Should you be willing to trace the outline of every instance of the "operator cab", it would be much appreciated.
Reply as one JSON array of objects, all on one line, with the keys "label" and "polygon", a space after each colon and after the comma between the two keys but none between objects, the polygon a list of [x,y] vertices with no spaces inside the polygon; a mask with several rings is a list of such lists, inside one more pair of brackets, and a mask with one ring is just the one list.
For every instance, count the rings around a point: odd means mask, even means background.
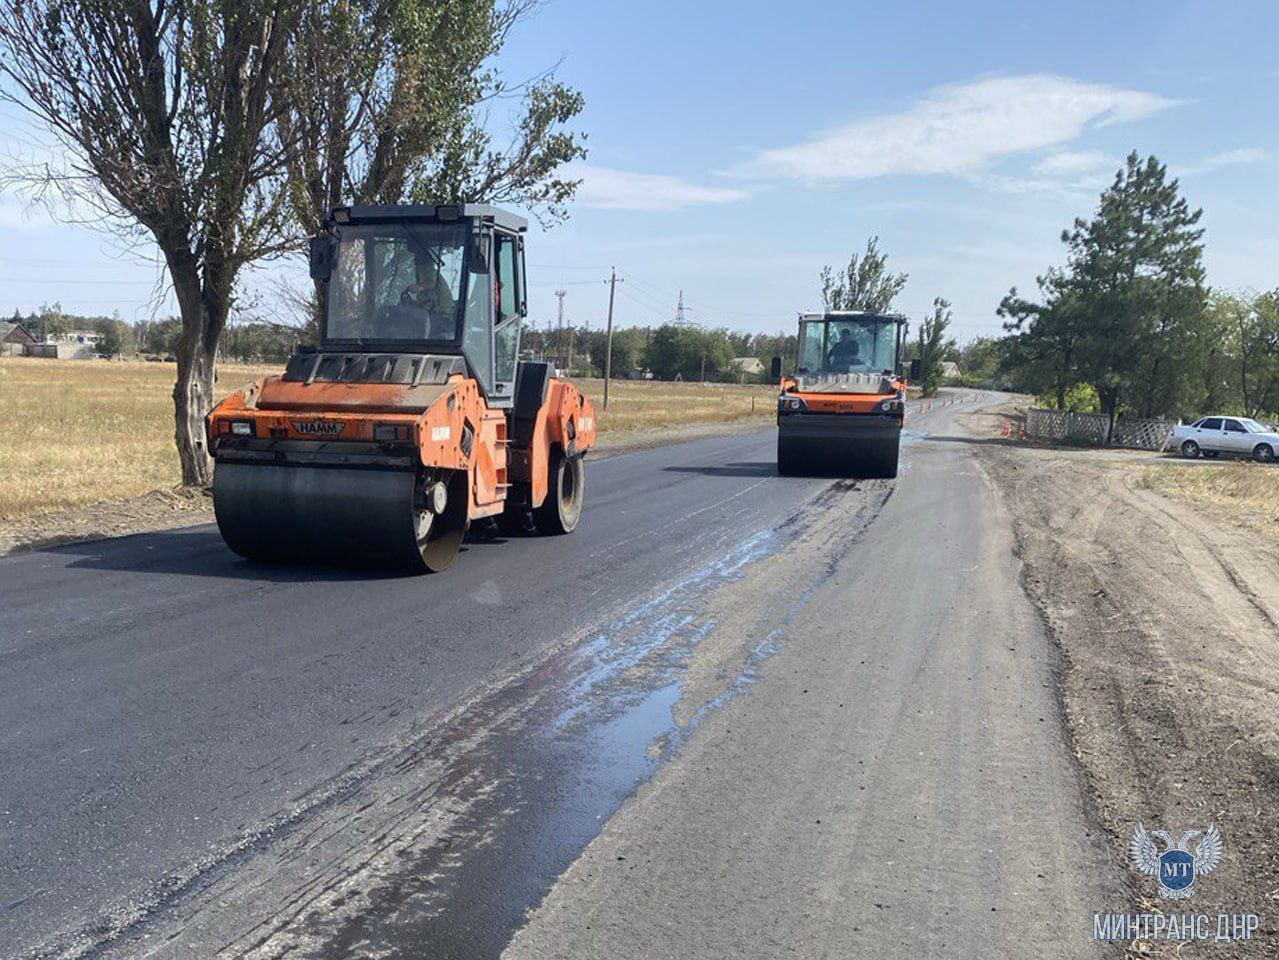
[{"label": "operator cab", "polygon": [[521,324],[526,312],[523,239],[528,221],[488,204],[338,207],[333,210],[324,233],[311,240],[311,276],[326,282],[320,351],[300,351],[290,363],[285,379],[305,373],[310,380],[328,369],[343,382],[424,382],[461,371],[462,362],[479,384],[490,406],[507,406],[513,402]]},{"label": "operator cab", "polygon": [[897,370],[906,318],[896,315],[885,315],[852,311],[831,311],[823,314],[800,314],[797,378],[800,389],[840,389],[867,392],[867,386],[879,390],[882,379],[892,380]]}]

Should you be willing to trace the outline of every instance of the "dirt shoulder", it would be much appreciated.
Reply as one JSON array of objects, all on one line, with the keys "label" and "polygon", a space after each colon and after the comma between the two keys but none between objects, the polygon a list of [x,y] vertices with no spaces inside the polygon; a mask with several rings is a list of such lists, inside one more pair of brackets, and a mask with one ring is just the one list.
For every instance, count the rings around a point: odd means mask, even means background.
[{"label": "dirt shoulder", "polygon": [[[1261,939],[1230,945],[1231,956],[1274,956],[1279,920],[1279,594],[1279,539],[1271,530],[1238,521],[1239,504],[1205,503],[1201,482],[1177,484],[1168,472],[1187,469],[1154,455],[1033,447],[1001,440],[998,418],[973,416],[966,425],[975,433],[980,463],[1000,490],[1012,516],[1017,549],[1024,563],[1023,585],[1063,653],[1059,687],[1071,737],[1112,843],[1115,864],[1129,879],[1134,902],[1111,907],[1210,914],[1256,912],[1261,918]],[[1190,903],[1159,900],[1154,880],[1140,876],[1128,865],[1127,840],[1137,821],[1174,832],[1218,824],[1226,842],[1220,870],[1200,882]],[[1183,500],[1166,496],[1159,490],[1182,491]]]},{"label": "dirt shoulder", "polygon": [[138,497],[108,499],[86,507],[69,508],[19,519],[0,522],[0,555],[73,543],[139,534],[213,522],[212,498],[204,492],[178,487],[153,491]]}]

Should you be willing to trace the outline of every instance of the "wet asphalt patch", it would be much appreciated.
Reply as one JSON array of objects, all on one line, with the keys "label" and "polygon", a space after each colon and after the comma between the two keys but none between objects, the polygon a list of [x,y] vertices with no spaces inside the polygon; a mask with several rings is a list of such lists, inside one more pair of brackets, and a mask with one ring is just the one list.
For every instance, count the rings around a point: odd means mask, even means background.
[{"label": "wet asphalt patch", "polygon": [[684,726],[673,718],[688,660],[716,624],[706,613],[707,598],[721,587],[741,580],[752,565],[775,554],[829,509],[848,510],[849,518],[840,542],[840,555],[852,548],[892,494],[892,484],[837,481],[779,527],[753,534],[715,560],[663,587],[607,625],[470,707],[445,743],[450,799],[461,811],[445,833],[425,848],[397,851],[394,868],[352,872],[346,883],[359,890],[357,910],[341,894],[328,902],[333,909],[309,910],[295,917],[282,942],[267,936],[257,944],[262,954],[319,957],[496,958],[548,890],[623,803],[670,757],[705,718],[754,684],[763,663],[781,648],[785,625],[834,572],[839,557],[830,557],[824,572],[797,591],[775,627],[756,640],[737,675],[727,677],[720,693],[700,706]]}]

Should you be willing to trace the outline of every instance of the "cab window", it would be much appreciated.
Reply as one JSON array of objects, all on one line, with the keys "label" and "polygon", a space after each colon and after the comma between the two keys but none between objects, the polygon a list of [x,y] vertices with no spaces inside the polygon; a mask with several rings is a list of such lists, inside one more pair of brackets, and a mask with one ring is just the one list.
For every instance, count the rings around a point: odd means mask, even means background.
[{"label": "cab window", "polygon": [[495,395],[501,397],[513,396],[514,382],[517,367],[520,329],[520,313],[522,277],[519,273],[518,241],[514,237],[499,234],[495,237],[496,251],[494,270],[494,289],[497,312],[494,339]]},{"label": "cab window", "polygon": [[1220,418],[1206,418],[1200,425],[1200,429],[1207,430],[1220,430],[1222,422]]},{"label": "cab window", "polygon": [[1246,432],[1243,426],[1236,421],[1227,419],[1223,421],[1224,426],[1223,429],[1227,432]]},{"label": "cab window", "polygon": [[499,234],[496,238],[497,249],[496,266],[497,320],[499,324],[515,316],[518,311],[517,305],[518,285],[516,274],[516,238]]}]

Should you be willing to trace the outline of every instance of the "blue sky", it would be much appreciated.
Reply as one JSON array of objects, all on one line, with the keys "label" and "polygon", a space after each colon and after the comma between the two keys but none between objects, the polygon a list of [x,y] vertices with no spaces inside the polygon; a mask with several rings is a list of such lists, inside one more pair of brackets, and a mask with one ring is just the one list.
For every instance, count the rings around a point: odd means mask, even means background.
[{"label": "blue sky", "polygon": [[[960,338],[1000,331],[994,308],[1010,285],[1031,289],[1036,275],[1061,258],[1060,230],[1089,209],[1127,151],[1153,152],[1170,165],[1192,204],[1204,206],[1209,282],[1228,287],[1279,287],[1279,64],[1272,55],[1279,3],[991,3],[701,2],[595,3],[553,0],[513,34],[501,64],[514,79],[533,75],[562,59],[557,75],[586,94],[590,155],[578,173],[585,181],[569,222],[530,237],[531,314],[538,324],[555,316],[554,289],[564,284],[567,317],[599,327],[606,311],[608,269],[619,269],[618,323],[668,320],[682,289],[695,322],[774,332],[792,328],[796,311],[818,305],[817,273],[878,234],[894,268],[911,274],[898,308],[919,318],[938,294],[952,300]],[[24,213],[15,199],[0,202],[0,313],[57,299],[74,312],[119,312],[126,320],[166,310],[161,274],[100,235]],[[276,268],[248,279],[246,300],[273,314],[280,277],[302,280],[300,270]],[[0,116],[0,141],[19,146],[40,136],[8,107]]]}]

